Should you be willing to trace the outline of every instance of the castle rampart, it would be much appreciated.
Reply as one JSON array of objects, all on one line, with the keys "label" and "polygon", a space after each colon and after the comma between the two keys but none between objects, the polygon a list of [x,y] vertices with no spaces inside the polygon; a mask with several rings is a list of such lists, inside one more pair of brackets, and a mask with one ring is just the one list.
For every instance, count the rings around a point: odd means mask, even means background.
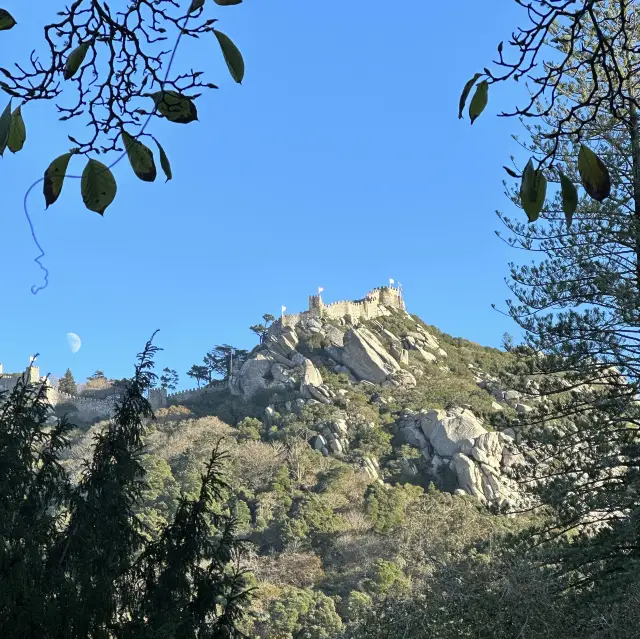
[{"label": "castle rampart", "polygon": [[339,301],[325,304],[319,294],[310,296],[308,310],[301,313],[285,315],[274,322],[269,333],[276,332],[283,327],[294,327],[304,320],[315,317],[319,318],[338,319],[348,316],[355,320],[370,320],[385,314],[384,308],[387,307],[405,310],[405,306],[400,287],[385,286],[372,289],[363,299],[352,301]]}]

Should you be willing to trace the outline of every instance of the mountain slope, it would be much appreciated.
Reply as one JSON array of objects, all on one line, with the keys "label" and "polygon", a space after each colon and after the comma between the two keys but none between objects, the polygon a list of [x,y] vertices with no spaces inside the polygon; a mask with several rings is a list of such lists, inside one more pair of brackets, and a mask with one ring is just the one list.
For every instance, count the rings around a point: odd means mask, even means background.
[{"label": "mountain slope", "polygon": [[[312,298],[309,312],[276,322],[225,387],[216,387],[161,408],[146,443],[149,487],[140,513],[150,526],[171,519],[179,493],[193,491],[202,465],[215,441],[223,436],[228,453],[228,500],[238,516],[240,531],[249,543],[248,565],[255,575],[259,593],[246,627],[251,636],[279,639],[300,636],[319,638],[339,637],[372,601],[393,589],[408,589],[441,560],[464,552],[471,545],[525,521],[492,516],[482,503],[512,504],[521,498],[510,477],[510,467],[519,460],[510,447],[515,432],[496,432],[492,419],[502,411],[515,416],[529,407],[518,394],[502,389],[498,378],[511,355],[450,336],[408,314],[397,296],[378,294],[374,307],[361,301],[327,310]],[[65,461],[79,471],[103,422],[77,434]]]}]

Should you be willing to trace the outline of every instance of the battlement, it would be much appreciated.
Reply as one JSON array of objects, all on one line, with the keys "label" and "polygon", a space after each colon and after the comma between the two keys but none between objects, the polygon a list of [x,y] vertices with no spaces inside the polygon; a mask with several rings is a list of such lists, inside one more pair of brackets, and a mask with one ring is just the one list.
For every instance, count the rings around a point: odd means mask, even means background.
[{"label": "battlement", "polygon": [[285,315],[278,319],[272,326],[274,332],[286,326],[293,327],[304,320],[312,317],[332,319],[338,319],[349,316],[353,319],[373,319],[384,314],[384,307],[406,310],[400,287],[385,286],[375,288],[368,292],[363,299],[352,301],[338,301],[327,304],[324,303],[320,294],[309,296],[309,309],[301,313]]}]

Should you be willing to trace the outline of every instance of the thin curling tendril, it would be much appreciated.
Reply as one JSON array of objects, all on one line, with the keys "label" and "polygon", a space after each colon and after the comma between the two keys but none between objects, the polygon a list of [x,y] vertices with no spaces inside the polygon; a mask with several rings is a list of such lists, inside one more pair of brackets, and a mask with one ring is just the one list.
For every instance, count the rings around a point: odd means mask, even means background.
[{"label": "thin curling tendril", "polygon": [[[47,256],[37,237],[31,217],[29,213],[27,201],[32,190],[39,184],[44,181],[44,176],[32,183],[24,195],[23,204],[24,213],[28,223],[33,241],[40,253],[34,260],[44,273],[44,285],[38,286],[32,285],[30,290],[33,295],[47,288],[49,284],[49,271],[40,260]],[[163,90],[168,78],[181,39],[191,14],[187,14],[172,51],[165,76],[161,84],[160,90]],[[111,169],[121,161],[127,155],[126,150],[107,168]],[[141,129],[138,135],[143,134],[154,112],[152,111],[148,116]],[[77,179],[81,179],[82,176],[65,174],[63,178]]]}]

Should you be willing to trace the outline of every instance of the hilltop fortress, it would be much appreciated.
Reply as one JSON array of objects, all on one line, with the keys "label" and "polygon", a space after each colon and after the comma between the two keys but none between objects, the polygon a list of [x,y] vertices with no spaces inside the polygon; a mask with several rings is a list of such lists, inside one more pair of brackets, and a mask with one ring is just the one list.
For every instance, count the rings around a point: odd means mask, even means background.
[{"label": "hilltop fortress", "polygon": [[394,308],[405,311],[406,310],[400,287],[385,286],[372,289],[363,299],[352,301],[339,301],[328,304],[324,304],[320,294],[309,296],[309,310],[296,314],[285,314],[272,325],[272,327],[294,327],[301,322],[313,318],[333,319],[337,320],[348,317],[352,320],[371,320],[386,314],[384,307]]}]

